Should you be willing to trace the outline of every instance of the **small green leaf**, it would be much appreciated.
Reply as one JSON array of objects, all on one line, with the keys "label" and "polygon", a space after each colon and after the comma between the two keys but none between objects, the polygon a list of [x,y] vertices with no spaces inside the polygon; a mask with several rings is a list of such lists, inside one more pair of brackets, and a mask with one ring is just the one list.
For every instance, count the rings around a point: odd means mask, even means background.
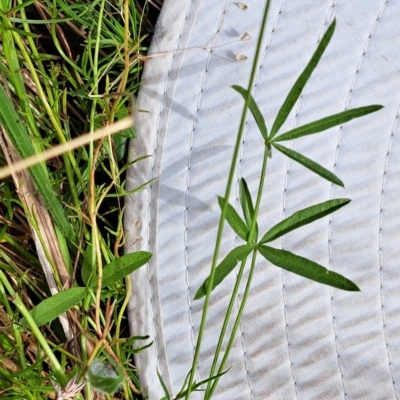
[{"label": "small green leaf", "polygon": [[335,29],[336,20],[335,18],[324,35],[309,62],[293,86],[280,109],[272,127],[270,135],[270,138],[273,138],[286,120],[294,105],[297,101],[307,82],[318,63],[330,41]]},{"label": "small green leaf", "polygon": [[95,389],[101,392],[109,394],[114,394],[118,389],[123,381],[123,376],[113,368],[109,366],[104,362],[97,359],[95,359],[90,366],[86,374],[86,377],[91,386]]},{"label": "small green leaf", "polygon": [[296,212],[273,227],[263,236],[259,243],[262,244],[276,239],[291,231],[324,217],[346,205],[352,200],[343,198],[341,199],[335,199],[320,203],[301,210]]},{"label": "small green leaf", "polygon": [[[105,266],[103,271],[102,288],[108,286],[130,274],[137,269],[144,265],[149,261],[153,254],[143,251],[137,251],[137,252],[125,255],[121,257],[116,259],[110,263]],[[96,281],[91,286],[96,288]]]},{"label": "small green leaf", "polygon": [[249,94],[249,108],[253,116],[262,135],[265,141],[269,140],[268,139],[268,133],[264,118],[259,108],[252,95],[247,93],[249,92],[246,89],[242,87],[237,85],[233,85],[232,88],[242,95],[242,96],[246,101],[246,99]]},{"label": "small green leaf", "polygon": [[1,332],[0,330],[0,347],[5,353],[5,355],[8,355],[13,353],[16,349],[15,343],[11,340],[5,332]]},{"label": "small green leaf", "polygon": [[275,138],[273,141],[276,142],[291,140],[304,136],[321,132],[328,129],[342,124],[351,120],[380,110],[384,106],[378,105],[371,105],[344,111],[321,119],[305,125],[299,127],[289,131]]},{"label": "small green leaf", "polygon": [[314,281],[333,287],[348,291],[360,291],[360,288],[351,281],[341,275],[329,270],[318,264],[312,261],[284,250],[279,250],[265,245],[261,245],[256,247],[264,257],[273,264],[279,267]]},{"label": "small green leaf", "polygon": [[[87,289],[83,287],[74,287],[60,292],[44,300],[30,310],[30,313],[35,322],[39,327],[57,318],[81,301],[87,292]],[[24,326],[29,326],[24,318],[22,318],[19,323]]]},{"label": "small green leaf", "polygon": [[[237,247],[230,252],[228,254],[221,262],[216,268],[213,282],[213,286],[211,290],[214,290],[236,266],[239,261],[243,261],[251,252],[254,248],[254,245],[242,245]],[[207,290],[207,286],[209,282],[210,277],[208,277],[197,291],[194,298],[196,300],[206,295]]]},{"label": "small green leaf", "polygon": [[[228,205],[227,213],[226,215],[226,219],[228,223],[239,237],[246,241],[249,233],[249,231],[246,224],[245,223],[240,217],[234,208],[234,207],[229,204]],[[218,202],[221,209],[222,210],[224,202],[224,200],[222,197],[218,196]]]},{"label": "small green leaf", "polygon": [[[240,182],[239,189],[240,204],[241,204],[243,214],[247,225],[250,230],[251,228],[252,221],[254,217],[254,207],[252,201],[251,195],[246,182],[243,177]],[[256,223],[256,227],[255,240],[258,236],[258,226]]]},{"label": "small green leaf", "polygon": [[342,187],[344,187],[344,183],[334,174],[317,163],[299,153],[292,150],[276,143],[271,143],[275,148],[290,158],[304,166],[313,172],[319,175],[325,179],[329,181]]}]

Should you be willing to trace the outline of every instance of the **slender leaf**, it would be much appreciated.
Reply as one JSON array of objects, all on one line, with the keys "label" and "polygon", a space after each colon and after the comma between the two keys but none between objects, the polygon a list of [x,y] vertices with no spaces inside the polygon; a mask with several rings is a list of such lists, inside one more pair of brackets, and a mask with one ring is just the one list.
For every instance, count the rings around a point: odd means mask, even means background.
[{"label": "slender leaf", "polygon": [[[228,223],[239,237],[246,241],[249,233],[247,226],[243,220],[241,219],[239,215],[234,208],[234,207],[229,204],[228,205],[227,213],[226,215],[226,219]],[[224,202],[224,200],[222,197],[218,196],[218,202],[221,209],[222,210]]]},{"label": "slender leaf", "polygon": [[[9,136],[20,155],[24,158],[36,154],[28,134],[19,117],[4,90],[0,84],[0,123]],[[70,224],[67,220],[63,209],[54,192],[47,174],[43,163],[30,167],[29,170],[33,179],[49,210],[52,217],[59,227],[62,232],[68,239],[73,240],[75,236]]]},{"label": "slender leaf", "polygon": [[[202,386],[206,383],[214,381],[225,374],[231,369],[229,367],[228,369],[211,377],[205,379],[197,383],[198,382],[193,382],[192,389],[191,388],[190,392],[196,391],[200,391],[202,389],[197,389]],[[187,389],[185,390],[180,392],[176,395],[175,399],[179,399],[185,397],[187,393],[188,390]]]},{"label": "slender leaf", "polygon": [[336,24],[336,20],[335,18],[324,35],[309,62],[293,86],[280,109],[272,127],[270,135],[270,138],[273,138],[286,120],[295,103],[296,103],[307,82],[318,63],[331,39],[335,29]]},{"label": "slender leaf", "polygon": [[168,389],[162,377],[162,376],[157,368],[156,372],[161,385],[165,395],[166,396],[162,399],[169,400],[171,399],[170,395],[168,391]]},{"label": "slender leaf", "polygon": [[289,232],[299,228],[334,212],[347,204],[352,200],[343,198],[341,199],[336,199],[330,200],[317,204],[296,212],[273,227],[261,238],[259,244],[263,244],[269,242],[278,238]]},{"label": "slender leaf", "polygon": [[378,105],[371,105],[358,108],[347,110],[321,119],[299,127],[289,131],[275,138],[272,142],[277,142],[291,140],[304,136],[321,132],[328,129],[342,124],[351,120],[380,110],[384,106]]},{"label": "slender leaf", "polygon": [[[44,300],[30,310],[31,316],[39,327],[57,318],[81,301],[87,292],[86,287],[75,287],[60,292]],[[24,326],[29,326],[24,318],[22,318],[19,323]]]},{"label": "slender leaf", "polygon": [[320,283],[333,287],[348,291],[360,291],[360,288],[351,281],[341,275],[329,270],[318,264],[312,261],[284,250],[280,250],[264,245],[257,246],[257,248],[264,257],[273,264],[286,270]]},{"label": "slender leaf", "polygon": [[[239,189],[240,204],[241,204],[243,214],[247,225],[250,230],[252,222],[254,216],[254,207],[252,201],[251,195],[246,182],[243,177],[240,182]],[[258,235],[258,224],[256,224],[256,228],[255,239],[257,239]]]},{"label": "slender leaf", "polygon": [[[152,256],[152,254],[148,252],[142,251],[137,251],[137,252],[125,255],[113,261],[105,266],[103,272],[102,287],[106,287],[123,278],[142,266],[148,262]],[[96,282],[94,282],[90,285],[95,288]]]},{"label": "slender leaf", "polygon": [[[247,244],[245,245],[241,245],[232,250],[221,262],[216,268],[214,277],[213,286],[211,290],[215,289],[237,265],[239,261],[243,261],[251,252],[254,248],[254,245]],[[207,290],[207,286],[209,282],[209,276],[197,291],[194,298],[196,300],[206,295]]]},{"label": "slender leaf", "polygon": [[[268,133],[264,118],[259,108],[252,95],[250,93],[249,108],[265,141],[269,140],[268,139]],[[247,94],[248,96],[248,91],[244,88],[240,86],[236,85],[233,85],[232,88],[242,95],[242,97],[246,100]]]},{"label": "slender leaf", "polygon": [[327,180],[339,186],[344,187],[344,183],[334,174],[317,163],[297,152],[293,150],[283,146],[276,143],[271,144],[278,150],[290,158],[304,166],[313,172],[317,174]]},{"label": "slender leaf", "polygon": [[41,24],[60,23],[67,22],[72,20],[72,18],[60,18],[44,20],[34,19],[36,20],[28,19],[24,19],[13,17],[7,17],[10,22],[25,24],[34,24],[38,25]]}]

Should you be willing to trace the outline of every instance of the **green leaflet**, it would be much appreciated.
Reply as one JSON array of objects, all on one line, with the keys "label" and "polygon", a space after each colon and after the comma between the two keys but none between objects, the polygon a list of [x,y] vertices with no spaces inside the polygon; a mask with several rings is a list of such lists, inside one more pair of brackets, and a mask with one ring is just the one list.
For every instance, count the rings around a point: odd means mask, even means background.
[{"label": "green leaflet", "polygon": [[310,260],[294,254],[285,250],[280,250],[264,245],[259,245],[257,248],[261,255],[273,264],[279,267],[314,281],[333,287],[348,291],[360,291],[360,288],[351,281],[341,275],[329,270],[322,266]]},{"label": "green leaflet", "polygon": [[321,132],[330,128],[340,125],[353,119],[358,118],[377,111],[384,107],[380,105],[371,105],[352,109],[341,112],[321,119],[304,125],[289,131],[273,139],[273,142],[285,141],[290,140],[296,139],[300,137],[312,134]]},{"label": "green leaflet", "polygon": [[[269,140],[268,139],[268,133],[264,118],[259,108],[252,95],[250,93],[249,108],[265,141]],[[246,101],[247,91],[246,89],[242,87],[237,85],[233,85],[232,88],[242,95]]]},{"label": "green leaflet", "polygon": [[339,186],[344,187],[344,183],[334,174],[317,163],[306,157],[297,152],[293,151],[293,150],[280,145],[276,143],[271,144],[279,151],[295,161],[299,163],[318,175],[331,182]]},{"label": "green leaflet", "polygon": [[[247,226],[243,220],[241,219],[239,215],[234,208],[234,207],[229,204],[228,205],[227,213],[226,215],[226,219],[228,223],[239,237],[246,241],[249,233]],[[218,196],[218,202],[221,209],[222,210],[224,200],[222,197]]]},{"label": "green leaflet", "polygon": [[343,198],[345,199],[336,199],[330,200],[317,204],[296,212],[273,227],[263,236],[259,242],[259,244],[263,244],[269,242],[278,238],[289,232],[322,218],[348,204],[352,200]]},{"label": "green leaflet", "polygon": [[330,41],[334,32],[336,24],[336,19],[334,19],[321,40],[316,50],[305,68],[293,86],[280,109],[272,127],[270,135],[270,138],[273,138],[286,120],[295,103],[296,103],[307,82],[318,63]]},{"label": "green leaflet", "polygon": [[[211,290],[215,289],[237,265],[239,261],[243,261],[251,252],[255,246],[247,244],[246,245],[242,245],[235,248],[231,251],[227,255],[216,268],[214,277],[213,286]],[[197,291],[194,298],[196,300],[206,295],[207,287],[209,280],[209,276],[200,287]]]},{"label": "green leaflet", "polygon": [[[254,208],[249,189],[247,183],[243,177],[240,182],[239,190],[240,202],[242,209],[243,214],[247,225],[250,230],[252,222],[254,216]],[[256,231],[253,239],[257,240],[258,234],[258,225],[256,222]]]}]

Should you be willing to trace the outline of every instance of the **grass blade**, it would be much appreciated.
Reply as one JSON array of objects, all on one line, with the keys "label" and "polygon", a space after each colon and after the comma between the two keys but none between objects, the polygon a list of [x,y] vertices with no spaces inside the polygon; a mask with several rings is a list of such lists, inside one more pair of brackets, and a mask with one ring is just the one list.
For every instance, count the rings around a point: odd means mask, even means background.
[{"label": "grass blade", "polygon": [[344,183],[334,174],[317,163],[297,152],[293,151],[293,150],[277,144],[276,143],[271,144],[278,150],[290,158],[304,166],[313,172],[317,174],[327,180],[339,186],[344,187]]},{"label": "grass blade", "polygon": [[[251,252],[254,248],[254,245],[242,245],[237,247],[231,251],[227,255],[216,268],[213,283],[212,290],[214,290],[236,266],[239,261],[243,261]],[[194,299],[196,300],[206,295],[209,278],[207,278],[203,283],[196,293]]]},{"label": "grass blade", "polygon": [[[0,123],[8,135],[21,156],[23,158],[34,155],[35,151],[28,134],[19,117],[2,86],[0,84]],[[44,164],[42,163],[29,168],[32,177],[49,210],[51,215],[65,236],[73,242],[74,234],[71,226],[67,220],[63,209],[54,192],[48,177]]]},{"label": "grass blade", "polygon": [[[83,287],[77,287],[69,289],[60,292],[44,300],[31,309],[29,312],[36,323],[39,327],[54,320],[81,301],[87,292],[87,288]],[[19,323],[24,326],[28,326],[27,321],[23,317]]]},{"label": "grass blade", "polygon": [[[239,215],[234,208],[234,207],[229,204],[228,205],[227,213],[226,215],[226,219],[228,223],[239,237],[246,241],[249,233],[249,231],[245,222],[241,219]],[[222,211],[224,200],[222,197],[218,196],[218,202],[221,209]]]},{"label": "grass blade", "polygon": [[289,131],[275,138],[272,142],[277,142],[291,140],[296,139],[300,137],[312,134],[321,132],[328,129],[342,124],[351,120],[380,110],[384,106],[378,105],[371,105],[358,108],[347,110],[321,119],[299,127]]},{"label": "grass blade", "polygon": [[341,275],[329,270],[322,266],[312,261],[284,250],[279,250],[265,245],[256,246],[261,255],[262,255],[273,264],[279,267],[314,281],[333,287],[348,291],[360,291],[360,288],[351,281]]},{"label": "grass blade", "polygon": [[[102,286],[103,288],[112,284],[117,281],[122,279],[134,271],[147,263],[151,259],[152,255],[151,253],[144,251],[137,251],[137,252],[125,255],[121,257],[116,259],[104,267],[103,273]],[[96,287],[96,282],[92,283],[92,287]]]},{"label": "grass blade", "polygon": [[299,228],[334,212],[346,205],[352,200],[343,198],[341,199],[336,199],[330,200],[317,204],[296,212],[273,227],[261,238],[259,244],[263,244],[269,242],[278,238],[289,232]]},{"label": "grass blade", "polygon": [[316,67],[326,48],[330,41],[335,29],[336,19],[334,19],[321,40],[317,48],[306,67],[299,77],[290,91],[280,109],[272,127],[270,135],[270,138],[273,138],[286,120],[295,103],[296,103],[308,80]]},{"label": "grass blade", "polygon": [[163,390],[165,395],[161,400],[170,400],[171,398],[166,385],[157,367],[157,375]]},{"label": "grass blade", "polygon": [[[259,108],[252,95],[250,93],[249,95],[250,98],[249,103],[249,108],[253,116],[262,135],[265,141],[269,140],[268,139],[268,133],[264,118]],[[236,85],[233,85],[232,88],[242,95],[242,97],[246,100],[247,94],[248,96],[248,91],[244,88],[240,86]]]}]

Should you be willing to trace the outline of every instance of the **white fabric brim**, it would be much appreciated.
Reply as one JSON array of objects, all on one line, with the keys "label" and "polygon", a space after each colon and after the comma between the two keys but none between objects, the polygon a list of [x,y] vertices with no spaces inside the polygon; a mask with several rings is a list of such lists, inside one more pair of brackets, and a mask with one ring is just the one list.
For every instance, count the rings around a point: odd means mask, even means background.
[{"label": "white fabric brim", "polygon": [[[400,397],[400,145],[398,119],[400,94],[400,3],[395,1],[358,0],[272,0],[254,94],[269,128],[288,92],[310,58],[323,34],[333,19],[338,19],[335,34],[300,98],[280,132],[350,108],[374,104],[385,105],[380,111],[323,132],[285,144],[334,172],[344,181],[345,189],[333,185],[275,151],[269,162],[263,201],[259,217],[260,234],[297,210],[334,198],[350,198],[353,202],[333,214],[276,240],[272,245],[306,257],[350,279],[360,287],[361,293],[346,292],[316,283],[276,267],[259,257],[246,309],[227,366],[231,370],[222,377],[213,398],[221,400],[242,399],[395,399]],[[164,394],[156,373],[161,374],[173,398],[180,389],[191,366],[204,300],[193,301],[194,294],[209,273],[220,213],[216,195],[223,196],[244,100],[230,86],[247,86],[264,4],[261,0],[249,1],[245,11],[234,2],[210,0],[187,1],[165,0],[150,51],[155,56],[146,62],[137,104],[136,123],[137,138],[130,143],[130,160],[147,155],[151,157],[132,165],[128,171],[128,191],[156,178],[148,188],[127,197],[125,218],[126,252],[146,250],[154,254],[149,263],[132,274],[132,293],[129,305],[129,321],[132,335],[149,335],[154,345],[135,356],[142,385],[150,400],[163,398]],[[254,196],[258,187],[264,143],[253,119],[249,115],[230,201],[238,210],[238,181],[244,176]],[[207,378],[219,332],[236,276],[233,272],[213,293],[206,331],[196,376],[197,381]],[[226,224],[220,258],[242,242]],[[190,398],[203,399],[203,393],[197,392]],[[238,41],[247,32],[252,40]],[[248,56],[248,61],[236,61],[237,56]],[[243,285],[237,303],[238,307],[244,289]]]}]

